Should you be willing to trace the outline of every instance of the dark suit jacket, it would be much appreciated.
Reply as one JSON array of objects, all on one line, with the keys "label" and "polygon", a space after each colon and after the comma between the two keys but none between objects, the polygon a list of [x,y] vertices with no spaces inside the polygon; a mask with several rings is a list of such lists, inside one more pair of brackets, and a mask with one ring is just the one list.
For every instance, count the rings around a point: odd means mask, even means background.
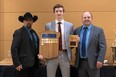
[{"label": "dark suit jacket", "polygon": [[37,64],[38,60],[37,57],[38,52],[39,54],[39,39],[35,31],[34,30],[32,31],[36,34],[38,42],[37,41],[38,47],[35,47],[34,43],[32,42],[30,37],[29,34],[24,26],[14,32],[12,44],[11,48],[11,52],[14,65],[16,67],[20,65],[24,66],[22,67],[24,68],[34,66],[32,65]]},{"label": "dark suit jacket", "polygon": [[[89,38],[88,46],[87,50],[88,56],[88,61],[90,68],[95,69],[96,67],[96,63],[97,61],[102,62],[103,62],[105,56],[106,50],[106,41],[105,36],[103,31],[104,30],[100,28],[95,26],[92,26],[92,27]],[[76,47],[76,58],[75,63],[77,68],[79,65],[79,61],[80,55],[79,51],[80,53],[80,42],[77,49]],[[74,34],[77,35],[79,35],[80,38],[80,32],[82,28],[82,26],[74,30]]]}]

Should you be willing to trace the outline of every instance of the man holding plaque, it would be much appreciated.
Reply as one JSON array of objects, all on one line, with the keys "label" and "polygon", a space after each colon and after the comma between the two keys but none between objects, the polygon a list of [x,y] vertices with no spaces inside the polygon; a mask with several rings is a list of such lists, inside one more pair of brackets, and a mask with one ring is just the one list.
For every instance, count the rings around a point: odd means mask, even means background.
[{"label": "man holding plaque", "polygon": [[82,16],[82,20],[83,24],[82,26],[76,29],[75,28],[74,34],[79,36],[80,38],[80,42],[76,50],[76,67],[78,67],[79,75],[79,77],[100,77],[100,68],[102,67],[104,58],[105,57],[106,49],[106,41],[103,29],[95,26],[92,24],[93,16],[90,12],[84,12]]},{"label": "man holding plaque", "polygon": [[27,12],[23,15],[25,16],[19,16],[19,21],[23,23],[23,26],[19,29],[15,31],[13,35],[13,39],[11,49],[12,57],[14,66],[16,67],[16,74],[17,72],[16,76],[17,75],[16,77],[34,77],[35,68],[37,68],[39,60],[38,62],[38,58],[37,55],[39,52],[39,39],[37,34],[32,28],[32,24],[39,18],[36,16],[31,16],[33,15],[29,12]]},{"label": "man holding plaque", "polygon": [[[61,68],[62,77],[70,77],[70,66],[69,62],[71,58],[71,50],[68,43],[69,43],[69,37],[72,33],[73,35],[73,24],[64,20],[63,16],[64,14],[64,7],[60,4],[56,4],[53,8],[53,12],[55,16],[55,20],[46,24],[45,28],[46,30],[50,30],[55,31],[60,33],[59,42],[59,50],[56,52],[58,53],[58,57],[56,58],[51,59],[47,60],[47,77],[55,77],[56,71],[59,64],[60,70]],[[42,58],[41,54],[40,56],[39,54],[39,58]]]}]

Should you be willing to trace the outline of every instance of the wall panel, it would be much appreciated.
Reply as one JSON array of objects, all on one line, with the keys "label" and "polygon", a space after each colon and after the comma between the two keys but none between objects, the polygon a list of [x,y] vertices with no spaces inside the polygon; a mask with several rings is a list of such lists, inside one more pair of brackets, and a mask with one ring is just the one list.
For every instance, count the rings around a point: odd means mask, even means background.
[{"label": "wall panel", "polygon": [[[12,36],[15,30],[21,27],[22,25],[22,23],[18,21],[18,17],[19,15],[23,15],[26,11],[29,11],[33,13],[33,15],[37,15],[39,17],[38,21],[33,24],[33,28],[35,29],[38,34],[46,29],[44,28],[46,23],[54,20],[54,14],[52,13],[52,9],[55,4],[60,3],[64,5],[66,11],[64,16],[65,20],[72,22],[74,24],[74,28],[78,27],[82,24],[81,17],[83,12],[86,11],[91,11],[94,17],[93,23],[98,26],[103,28],[104,30],[107,41],[107,48],[106,59],[110,60],[111,62],[111,48],[112,42],[113,42],[115,37],[113,31],[116,31],[116,11],[116,0],[32,0],[34,1],[30,0],[0,0],[0,60],[6,57],[7,55],[7,53],[11,46]],[[74,51],[73,53],[73,63],[74,61]]]}]

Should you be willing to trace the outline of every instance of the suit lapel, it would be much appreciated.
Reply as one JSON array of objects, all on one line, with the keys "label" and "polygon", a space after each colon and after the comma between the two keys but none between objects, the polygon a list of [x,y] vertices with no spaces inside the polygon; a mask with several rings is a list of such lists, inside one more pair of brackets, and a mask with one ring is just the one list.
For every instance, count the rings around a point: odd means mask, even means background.
[{"label": "suit lapel", "polygon": [[23,28],[22,28],[24,32],[28,37],[29,39],[30,37],[30,41],[31,40],[30,36],[25,27],[23,25]]},{"label": "suit lapel", "polygon": [[24,33],[26,34],[29,39],[31,44],[32,44],[32,41],[30,36],[25,27],[23,26],[22,28]]},{"label": "suit lapel", "polygon": [[68,23],[67,25],[65,20],[64,23],[64,30],[65,38],[67,34],[66,35],[68,28]]},{"label": "suit lapel", "polygon": [[92,37],[92,36],[94,32],[94,26],[92,24],[92,27],[89,38],[88,43],[88,47],[89,47]]},{"label": "suit lapel", "polygon": [[[68,26],[64,20],[64,33],[66,33],[67,28],[66,27]],[[66,30],[65,31],[65,29],[66,29]]]},{"label": "suit lapel", "polygon": [[52,23],[51,21],[51,30],[56,31],[55,28],[56,30],[56,25],[54,20]]},{"label": "suit lapel", "polygon": [[[75,32],[77,36],[78,35],[80,38],[81,29],[82,31],[82,26],[78,28],[79,29],[75,31],[77,32]],[[79,52],[78,52],[79,50],[80,51],[80,43],[79,41],[78,45],[78,51],[76,51],[79,53],[81,52]]]},{"label": "suit lapel", "polygon": [[77,33],[80,38],[80,34],[82,27],[82,25],[79,29],[79,31],[78,29],[76,35]]}]

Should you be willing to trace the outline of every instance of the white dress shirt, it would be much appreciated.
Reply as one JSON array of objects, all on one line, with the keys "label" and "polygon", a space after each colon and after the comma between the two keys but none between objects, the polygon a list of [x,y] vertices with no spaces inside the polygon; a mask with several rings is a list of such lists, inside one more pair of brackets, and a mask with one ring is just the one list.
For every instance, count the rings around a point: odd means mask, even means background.
[{"label": "white dress shirt", "polygon": [[65,27],[64,22],[64,20],[58,21],[59,20],[55,20],[56,24],[56,32],[58,32],[58,22],[61,22],[60,26],[61,25],[62,38],[62,48],[65,49],[66,49],[65,36],[65,32],[64,25]]}]

